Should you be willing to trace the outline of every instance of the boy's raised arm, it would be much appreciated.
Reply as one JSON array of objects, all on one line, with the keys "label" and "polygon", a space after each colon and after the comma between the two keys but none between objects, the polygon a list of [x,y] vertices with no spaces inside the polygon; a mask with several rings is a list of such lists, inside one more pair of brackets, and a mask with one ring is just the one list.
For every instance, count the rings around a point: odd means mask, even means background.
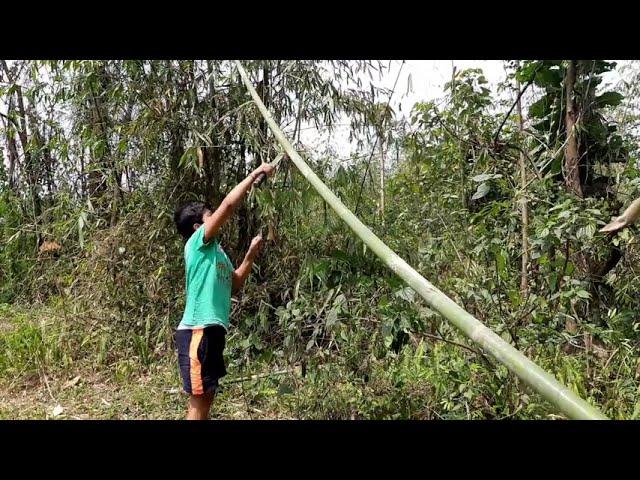
[{"label": "boy's raised arm", "polygon": [[211,216],[205,219],[204,224],[205,229],[204,236],[204,241],[208,242],[215,237],[222,226],[226,223],[260,174],[264,173],[268,176],[273,173],[273,167],[265,163],[256,169],[244,180],[235,187],[232,190],[225,198]]}]

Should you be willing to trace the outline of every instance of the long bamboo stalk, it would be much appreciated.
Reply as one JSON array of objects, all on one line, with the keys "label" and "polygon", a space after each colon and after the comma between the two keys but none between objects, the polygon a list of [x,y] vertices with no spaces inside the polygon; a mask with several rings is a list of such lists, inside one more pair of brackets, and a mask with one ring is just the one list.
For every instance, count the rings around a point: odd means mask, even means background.
[{"label": "long bamboo stalk", "polygon": [[483,349],[488,352],[528,385],[570,418],[601,420],[608,419],[600,411],[579,397],[534,363],[457,304],[423,277],[385,244],[348,209],[314,173],[293,147],[273,119],[256,92],[240,62],[235,63],[245,85],[272,132],[301,173],[324,199],[366,245],[394,272],[424,299],[431,308],[437,311]]}]

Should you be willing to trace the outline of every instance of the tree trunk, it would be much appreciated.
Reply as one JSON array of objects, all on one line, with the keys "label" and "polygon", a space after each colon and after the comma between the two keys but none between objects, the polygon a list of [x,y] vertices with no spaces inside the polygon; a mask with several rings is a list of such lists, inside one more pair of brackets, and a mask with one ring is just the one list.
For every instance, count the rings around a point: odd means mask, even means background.
[{"label": "tree trunk", "polygon": [[[221,138],[215,130],[212,134],[214,146],[205,149],[205,157],[209,166],[211,180],[208,193],[207,198],[211,199],[214,208],[221,202],[221,194],[220,189],[221,179],[222,147],[216,146],[220,143],[224,143],[224,139]],[[213,61],[207,61],[207,69],[209,77],[209,96],[212,112],[212,118],[217,120],[219,115],[215,94],[216,94]]]},{"label": "tree trunk", "polygon": [[380,209],[379,211],[381,223],[384,224],[385,197],[384,186],[385,188],[385,159],[384,140],[382,138],[380,148],[380,197]]},{"label": "tree trunk", "polygon": [[[576,61],[571,59],[565,74],[564,83],[566,94],[566,107],[565,124],[566,140],[564,170],[565,182],[567,189],[579,197],[583,199],[583,193],[580,176],[578,142],[575,132],[575,127],[578,114],[578,107],[575,103],[573,98],[576,79]],[[584,254],[579,253],[575,256],[577,266],[584,272],[589,272],[587,261]]]},{"label": "tree trunk", "polygon": [[[462,206],[464,209],[468,209],[468,203],[467,199],[465,186],[466,178],[466,154],[467,153],[463,154],[462,149],[462,140],[457,140],[458,148],[459,163],[460,173],[460,177],[459,194],[461,201]],[[455,100],[455,81],[456,67],[454,66],[452,60],[452,77],[451,86],[452,104]],[[457,127],[454,132],[457,137]]]},{"label": "tree trunk", "polygon": [[41,203],[37,188],[39,179],[37,173],[35,164],[33,160],[33,155],[29,143],[27,127],[27,118],[21,86],[16,83],[17,80],[8,67],[6,61],[0,59],[0,64],[5,72],[8,82],[15,86],[15,98],[17,102],[17,111],[19,118],[17,127],[18,136],[20,140],[24,158],[23,166],[26,179],[29,186],[29,190],[31,195],[35,228],[36,228],[36,238],[37,248],[41,243],[41,236],[38,229],[38,219],[42,211]]},{"label": "tree trunk", "polygon": [[[8,170],[8,181],[9,189],[16,192],[17,179],[15,173],[19,160],[17,146],[15,138],[15,128],[11,126],[9,121],[2,118],[7,146],[8,158],[9,163]],[[13,99],[10,97],[8,109],[8,115],[10,118],[13,114],[14,109],[13,104]]]},{"label": "tree trunk", "polygon": [[18,155],[16,142],[15,137],[7,131],[7,147],[9,155],[9,162],[8,175],[9,187],[12,191],[16,190],[17,181],[15,173],[18,162]]},{"label": "tree trunk", "polygon": [[[116,160],[111,149],[109,134],[109,129],[112,123],[107,110],[102,100],[102,95],[108,91],[111,81],[106,69],[106,65],[104,61],[100,66],[97,73],[99,80],[100,91],[96,92],[91,86],[90,90],[92,104],[90,108],[94,133],[104,144],[102,152],[93,161],[98,167],[92,176],[91,181],[93,192],[89,194],[97,200],[97,204],[103,207],[105,215],[109,213],[110,218],[109,225],[114,227],[118,220],[119,212],[119,207],[122,202],[121,180],[122,172],[118,167]],[[106,199],[105,195],[109,187],[109,180],[111,180],[111,198],[110,213],[106,208]]]},{"label": "tree trunk", "polygon": [[[88,175],[88,194],[91,199],[97,200],[99,204],[107,188],[106,181],[106,176],[104,172],[106,165],[105,153],[103,151],[99,158],[94,148],[90,147],[89,152],[90,157],[89,161],[89,165],[93,165]],[[98,100],[92,87],[91,90],[91,103],[87,105],[90,118],[90,122],[94,136],[101,136],[101,125],[102,121],[100,117]]]},{"label": "tree trunk", "polygon": [[[567,188],[579,197],[584,199],[584,189],[580,173],[580,160],[578,140],[575,133],[575,127],[579,114],[579,108],[573,97],[576,80],[576,60],[571,60],[568,66],[565,77],[566,99],[566,116],[565,123],[567,139],[565,154],[565,176]],[[600,283],[605,275],[615,267],[622,257],[622,252],[618,247],[612,246],[607,259],[601,263],[595,262],[582,253],[577,253],[576,258],[578,267],[589,276],[594,283]]]},{"label": "tree trunk", "polygon": [[[250,212],[247,206],[246,200],[243,200],[238,208],[238,219],[239,217],[238,226],[238,252],[242,252],[248,247],[249,243],[250,220],[249,217]],[[244,143],[241,143],[239,163],[237,171],[236,182],[239,183],[246,177],[246,152]]]},{"label": "tree trunk", "polygon": [[170,146],[169,145],[170,159],[170,170],[176,180],[179,178],[179,164],[181,159],[184,154],[184,146],[183,146],[181,130],[177,125],[170,128],[169,138]]},{"label": "tree trunk", "polygon": [[[260,131],[264,144],[256,157],[255,167],[257,168],[259,164],[268,162],[268,158],[270,150],[270,146],[267,142],[269,131],[268,127],[263,118],[260,118],[259,123],[260,127]],[[265,62],[263,69],[263,79],[261,83],[261,99],[267,108],[270,108],[271,104],[269,92],[270,94],[270,71],[268,62]]]},{"label": "tree trunk", "polygon": [[575,103],[573,97],[576,78],[576,61],[571,59],[565,75],[566,105],[566,112],[565,123],[567,139],[565,151],[565,179],[567,188],[582,199],[583,195],[580,178],[578,144],[574,126],[578,117],[578,107]]},{"label": "tree trunk", "polygon": [[[521,276],[520,289],[523,300],[525,300],[528,294],[528,273],[529,253],[528,234],[529,216],[526,191],[527,180],[525,158],[524,154],[521,150],[519,158],[519,166],[521,182],[521,197],[520,201],[521,205],[522,241],[521,250],[522,248]],[[524,129],[524,125],[521,105],[520,92],[521,87],[520,82],[516,80],[518,94],[517,107],[517,112],[519,120],[519,129],[521,136]]]}]

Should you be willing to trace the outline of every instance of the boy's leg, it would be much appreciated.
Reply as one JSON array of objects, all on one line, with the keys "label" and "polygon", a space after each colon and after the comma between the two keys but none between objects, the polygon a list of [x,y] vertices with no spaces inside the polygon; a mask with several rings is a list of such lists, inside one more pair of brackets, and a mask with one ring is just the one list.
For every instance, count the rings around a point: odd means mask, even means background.
[{"label": "boy's leg", "polygon": [[205,391],[202,375],[202,365],[201,360],[203,351],[199,352],[203,336],[203,328],[195,328],[197,329],[176,330],[176,340],[180,373],[183,383],[184,390],[189,396],[186,420],[207,420],[215,392],[210,390],[209,392]]},{"label": "boy's leg", "polygon": [[226,369],[224,364],[223,353],[226,331],[221,327],[209,327],[207,328],[196,328],[192,330],[177,330],[176,341],[178,348],[178,359],[185,392],[189,394],[187,420],[208,420],[210,410],[218,385],[218,379],[226,374]]},{"label": "boy's leg", "polygon": [[190,395],[189,400],[187,416],[187,420],[208,420],[211,405],[215,396],[215,392],[210,392],[200,395]]}]

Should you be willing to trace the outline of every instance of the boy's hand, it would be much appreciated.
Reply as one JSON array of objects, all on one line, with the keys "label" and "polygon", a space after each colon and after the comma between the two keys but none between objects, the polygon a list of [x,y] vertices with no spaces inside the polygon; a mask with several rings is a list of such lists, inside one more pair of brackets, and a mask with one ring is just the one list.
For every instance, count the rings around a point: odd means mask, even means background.
[{"label": "boy's hand", "polygon": [[274,169],[270,164],[266,163],[265,163],[261,165],[253,172],[256,177],[263,173],[268,176],[269,176],[273,175]]},{"label": "boy's hand", "polygon": [[254,256],[258,254],[264,242],[262,235],[258,235],[252,239],[249,249],[249,252]]}]

